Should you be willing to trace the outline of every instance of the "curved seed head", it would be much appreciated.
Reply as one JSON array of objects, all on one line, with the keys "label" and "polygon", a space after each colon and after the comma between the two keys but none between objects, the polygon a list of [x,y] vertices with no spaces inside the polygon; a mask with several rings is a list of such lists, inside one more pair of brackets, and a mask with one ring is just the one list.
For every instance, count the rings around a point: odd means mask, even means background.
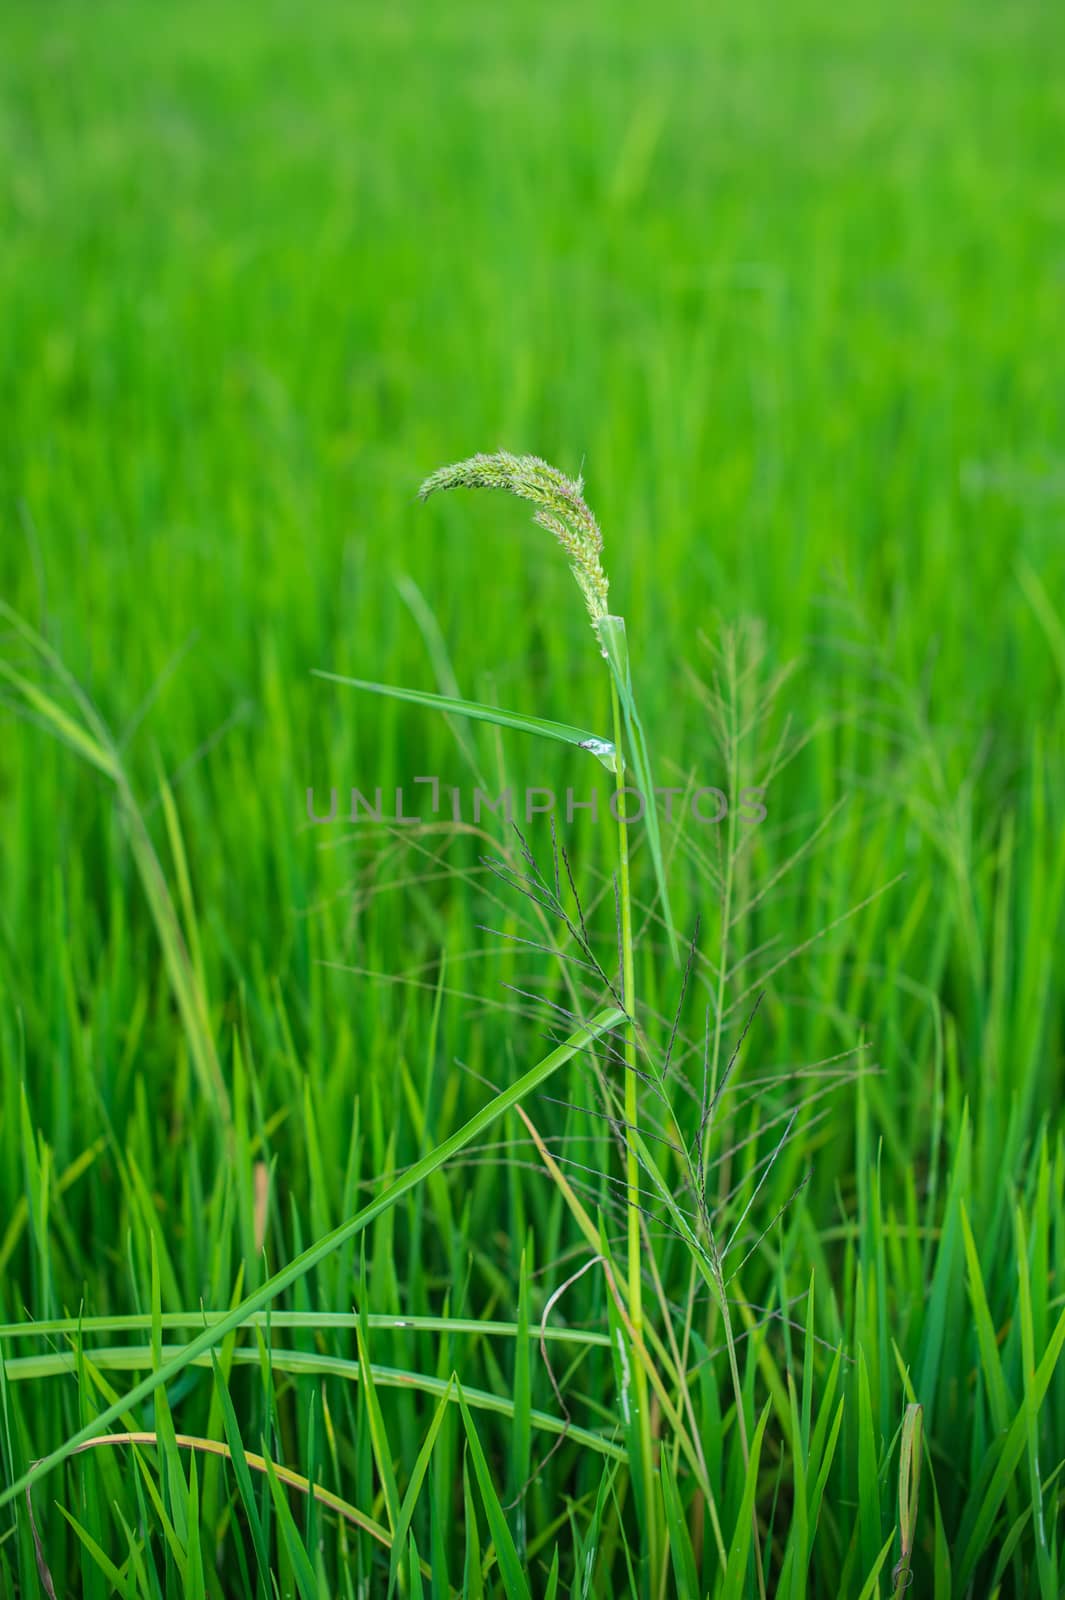
[{"label": "curved seed head", "polygon": [[584,499],[582,479],[571,480],[541,458],[529,455],[517,456],[503,450],[490,454],[480,454],[437,470],[424,481],[418,494],[423,500],[438,491],[456,488],[491,488],[505,490],[535,505],[534,521],[555,537],[569,557],[572,571],[583,594],[597,637],[600,623],[607,614],[608,580],[600,562],[603,540],[597,521]]}]

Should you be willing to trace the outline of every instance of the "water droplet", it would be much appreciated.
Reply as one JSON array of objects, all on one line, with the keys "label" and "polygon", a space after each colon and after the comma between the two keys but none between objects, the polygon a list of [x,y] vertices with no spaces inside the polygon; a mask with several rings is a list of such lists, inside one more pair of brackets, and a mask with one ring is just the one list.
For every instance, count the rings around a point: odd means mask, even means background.
[{"label": "water droplet", "polygon": [[616,752],[614,744],[609,741],[593,737],[582,741],[579,747],[592,753],[609,769],[613,769]]}]

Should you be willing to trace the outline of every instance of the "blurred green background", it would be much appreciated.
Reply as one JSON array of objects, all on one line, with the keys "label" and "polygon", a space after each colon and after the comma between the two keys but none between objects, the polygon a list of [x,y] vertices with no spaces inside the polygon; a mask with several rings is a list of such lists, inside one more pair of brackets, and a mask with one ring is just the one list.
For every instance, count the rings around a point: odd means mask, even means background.
[{"label": "blurred green background", "polygon": [[[515,507],[475,498],[418,508],[416,486],[440,462],[503,444],[581,470],[606,535],[614,604],[628,616],[641,698],[662,762],[719,782],[710,728],[685,671],[735,618],[761,618],[773,662],[803,664],[782,709],[808,732],[829,718],[815,790],[794,779],[771,808],[784,828],[867,791],[955,809],[976,851],[1026,795],[1036,730],[1058,779],[1065,676],[1061,316],[1065,294],[1065,196],[1053,162],[1065,112],[1057,74],[1062,21],[1053,7],[800,7],[753,17],[738,7],[420,7],[120,5],[9,8],[2,76],[4,425],[0,439],[4,595],[49,636],[127,746],[132,772],[150,786],[156,752],[177,783],[200,902],[237,968],[255,951],[267,971],[285,974],[299,958],[323,863],[305,824],[305,786],[388,785],[423,771],[462,781],[452,740],[431,716],[349,696],[309,678],[313,667],[437,688],[421,634],[395,585],[411,575],[435,615],[464,693],[594,727],[606,724],[605,694],[564,563]],[[29,913],[58,871],[107,920],[94,779],[9,721],[5,726],[4,922],[27,971],[55,959],[51,929]],[[517,738],[506,755],[529,780],[569,773]],[[936,748],[937,782],[906,747],[914,718]]]}]

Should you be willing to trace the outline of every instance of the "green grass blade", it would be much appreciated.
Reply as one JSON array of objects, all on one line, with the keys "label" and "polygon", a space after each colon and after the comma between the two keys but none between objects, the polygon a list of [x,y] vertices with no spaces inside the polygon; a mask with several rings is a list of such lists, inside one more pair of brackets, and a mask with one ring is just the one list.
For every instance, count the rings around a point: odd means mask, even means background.
[{"label": "green grass blade", "polygon": [[476,1428],[459,1385],[458,1390],[460,1407],[467,1436],[469,1450],[493,1541],[496,1560],[508,1600],[531,1600],[530,1592],[505,1514],[499,1500]]},{"label": "green grass blade", "polygon": [[59,740],[112,780],[116,779],[117,769],[113,756],[99,741],[88,734],[54,699],[0,658],[0,679],[6,681]]},{"label": "green grass blade", "polygon": [[206,1600],[205,1585],[201,1553],[199,1488],[195,1454],[190,1454],[188,1492],[188,1528],[187,1532],[185,1594],[188,1600]]},{"label": "green grass blade", "polygon": [[700,1591],[694,1551],[671,1461],[669,1450],[663,1450],[661,1460],[661,1481],[670,1554],[672,1562],[678,1600],[699,1600]]},{"label": "green grass blade", "polygon": [[[807,1474],[810,1463],[807,1455],[808,1439],[803,1437],[803,1427],[799,1401],[793,1377],[789,1371],[788,1376],[788,1392],[792,1418],[792,1453],[793,1501],[792,1521],[788,1531],[788,1552],[791,1558],[790,1581],[786,1590],[781,1583],[781,1596],[790,1595],[793,1600],[805,1600],[809,1551],[809,1490]],[[808,1343],[806,1357],[808,1361],[811,1354]]]},{"label": "green grass blade", "polygon": [[258,1504],[240,1432],[239,1423],[229,1388],[218,1362],[216,1353],[212,1351],[211,1356],[217,1394],[222,1412],[223,1425],[241,1501],[250,1532],[259,1578],[265,1593],[269,1593],[269,1551],[259,1512]]},{"label": "green grass blade", "polygon": [[608,1506],[612,1499],[617,1468],[612,1463],[604,1466],[601,1475],[592,1516],[588,1527],[578,1548],[578,1573],[580,1600],[588,1600],[593,1593],[593,1585],[604,1520]]},{"label": "green grass blade", "polygon": [[[386,1506],[388,1526],[394,1537],[399,1524],[400,1502],[393,1461],[370,1360],[364,1316],[360,1314],[356,1322],[356,1332],[362,1392],[366,1404],[369,1423],[371,1443]],[[398,1547],[402,1550],[402,1543],[397,1541]]]},{"label": "green grass blade", "polygon": [[465,1516],[465,1554],[463,1588],[464,1600],[480,1600],[484,1593],[484,1585],[481,1562],[480,1543],[475,1504],[470,1483],[468,1456],[463,1460],[463,1493]]},{"label": "green grass blade", "polygon": [[407,1541],[408,1553],[408,1560],[407,1569],[409,1574],[410,1594],[410,1600],[424,1600],[425,1591],[418,1550],[413,1532],[409,1532]]},{"label": "green grass blade", "polygon": [[1021,1210],[1015,1210],[1015,1238],[1019,1280],[1018,1293],[1024,1397],[1025,1438],[1036,1555],[1036,1566],[1041,1600],[1057,1600],[1060,1593],[1047,1536],[1039,1456],[1040,1401],[1035,1395],[1035,1339],[1033,1323],[1032,1298],[1026,1234]]},{"label": "green grass blade", "polygon": [[71,1513],[60,1504],[58,1509],[92,1560],[103,1574],[116,1592],[127,1600],[132,1600],[136,1593],[136,1583],[130,1570],[120,1570],[106,1553]]},{"label": "green grass blade", "polygon": [[749,1460],[745,1473],[743,1493],[730,1547],[722,1592],[722,1600],[742,1600],[748,1591],[748,1571],[751,1548],[754,1512],[761,1448],[771,1408],[771,1402],[767,1402],[762,1412],[749,1447]]},{"label": "green grass blade", "polygon": [[537,737],[588,750],[609,767],[614,760],[614,746],[612,742],[588,731],[547,719],[441,694],[346,677],[315,668],[314,676],[339,684],[457,716],[527,733]]},{"label": "green grass blade", "polygon": [[673,960],[678,961],[679,949],[671,908],[657,813],[657,800],[646,738],[633,691],[624,618],[609,615],[600,622],[599,633],[618,692],[625,724],[626,754],[644,803],[643,825],[645,829],[664,921]]},{"label": "green grass blade", "polygon": [[514,1416],[508,1466],[508,1498],[515,1503],[510,1513],[515,1542],[523,1561],[526,1553],[526,1499],[531,1469],[532,1432],[531,1413],[531,1361],[529,1299],[529,1248],[522,1250],[519,1262],[518,1317],[517,1334],[514,1349],[514,1369],[513,1394]]},{"label": "green grass blade", "polygon": [[997,1460],[989,1483],[977,1508],[958,1568],[957,1588],[960,1593],[965,1592],[978,1562],[991,1541],[993,1529],[1011,1480],[1024,1452],[1030,1431],[1030,1408],[1038,1409],[1042,1404],[1055,1368],[1065,1346],[1065,1313],[1063,1311],[1041,1361],[1026,1388],[1025,1398],[998,1450]]},{"label": "green grass blade", "polygon": [[858,1517],[860,1560],[861,1571],[869,1572],[874,1565],[881,1537],[880,1489],[877,1465],[877,1453],[871,1394],[867,1368],[863,1351],[859,1351],[857,1376],[858,1390]]},{"label": "green grass blade", "polygon": [[430,1463],[432,1452],[452,1398],[452,1383],[449,1379],[444,1395],[440,1399],[434,1412],[433,1418],[411,1472],[395,1527],[390,1567],[388,1592],[390,1596],[398,1579],[401,1565],[400,1553],[408,1534]]},{"label": "green grass blade", "polygon": [[301,1600],[322,1600],[314,1569],[290,1508],[285,1490],[278,1477],[264,1438],[261,1448],[274,1506],[284,1546],[290,1562]]},{"label": "green grass blade", "polygon": [[987,1297],[979,1256],[966,1209],[962,1204],[960,1214],[968,1277],[969,1295],[977,1337],[982,1371],[995,1427],[1001,1432],[1007,1429],[1014,1405],[1004,1375],[999,1347]]},{"label": "green grass blade", "polygon": [[879,1584],[879,1576],[886,1560],[891,1551],[894,1541],[894,1531],[888,1537],[876,1558],[859,1593],[858,1600],[876,1600],[880,1593]]}]

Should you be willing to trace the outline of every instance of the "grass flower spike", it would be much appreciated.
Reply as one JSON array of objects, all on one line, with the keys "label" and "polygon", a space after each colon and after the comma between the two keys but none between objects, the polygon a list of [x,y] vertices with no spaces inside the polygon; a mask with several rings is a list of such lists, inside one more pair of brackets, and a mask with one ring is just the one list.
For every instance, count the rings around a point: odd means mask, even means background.
[{"label": "grass flower spike", "polygon": [[582,479],[571,480],[540,457],[499,452],[483,453],[439,469],[426,479],[419,492],[423,501],[435,492],[455,488],[480,488],[503,489],[537,506],[533,521],[554,535],[570,559],[571,569],[582,592],[597,636],[601,622],[607,615],[608,580],[600,562],[603,541],[599,525],[583,497]]}]

